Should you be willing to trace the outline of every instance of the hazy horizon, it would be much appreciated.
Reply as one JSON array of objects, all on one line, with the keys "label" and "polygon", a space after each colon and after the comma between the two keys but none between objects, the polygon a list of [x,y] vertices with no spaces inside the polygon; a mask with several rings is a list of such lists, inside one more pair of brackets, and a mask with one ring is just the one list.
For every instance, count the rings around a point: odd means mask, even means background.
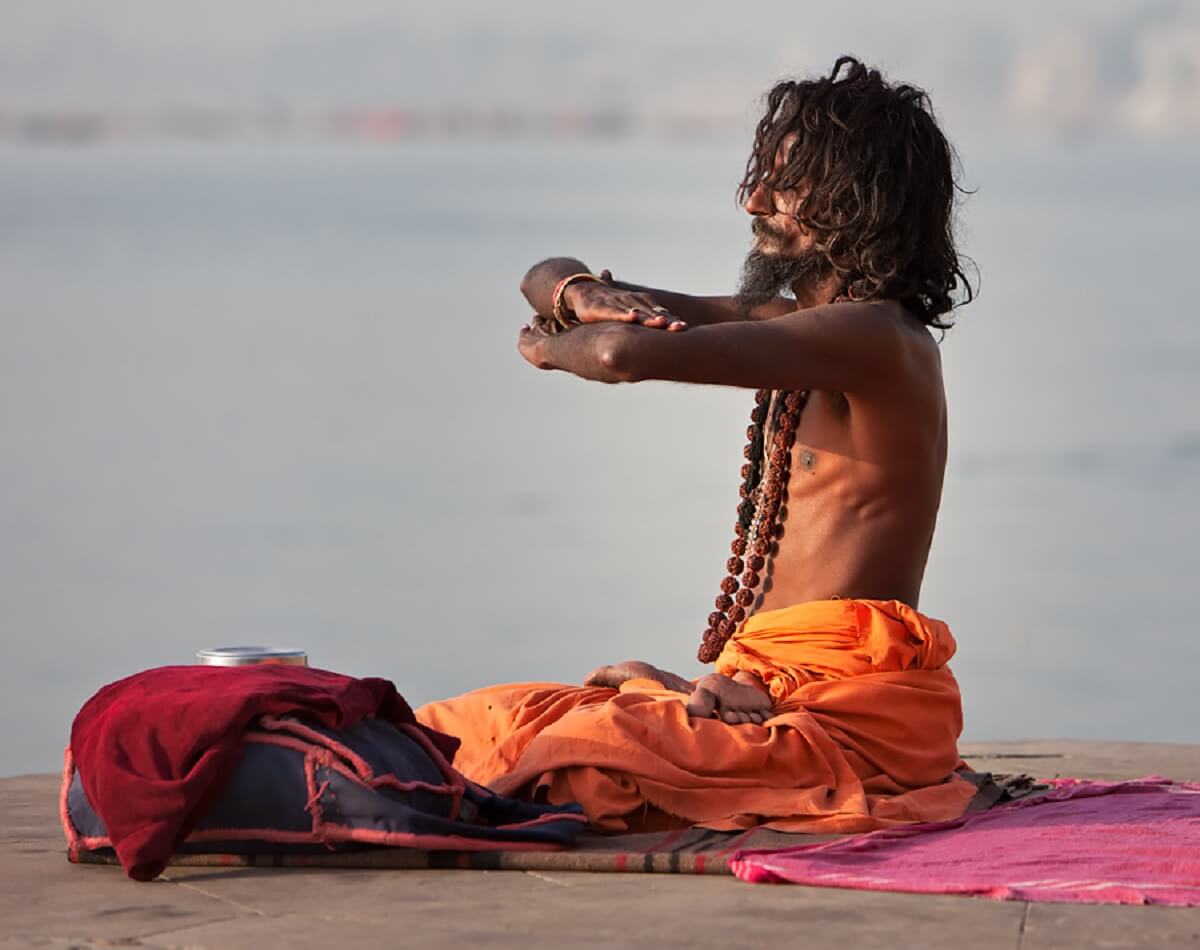
[{"label": "hazy horizon", "polygon": [[779,77],[825,72],[840,53],[854,53],[893,76],[926,87],[951,131],[971,136],[1075,137],[1108,133],[1164,139],[1200,136],[1200,7],[1182,1],[1042,4],[1021,0],[1000,10],[932,0],[866,10],[815,4],[802,10],[780,0],[739,4],[609,2],[600,17],[541,0],[526,0],[500,8],[480,2],[436,6],[353,0],[337,4],[218,0],[200,6],[116,0],[100,8],[74,0],[47,0],[9,8],[0,44],[0,111],[72,109],[405,107],[454,108],[517,106],[533,110],[604,107],[631,112],[717,115],[752,120],[761,94]]}]

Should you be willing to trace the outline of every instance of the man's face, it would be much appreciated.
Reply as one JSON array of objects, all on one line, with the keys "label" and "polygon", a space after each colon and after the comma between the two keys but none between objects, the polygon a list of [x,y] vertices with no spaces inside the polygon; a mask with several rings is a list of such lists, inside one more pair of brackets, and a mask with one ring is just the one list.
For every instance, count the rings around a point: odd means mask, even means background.
[{"label": "man's face", "polygon": [[[746,198],[744,208],[752,217],[752,231],[754,235],[754,251],[788,257],[797,257],[812,248],[812,235],[796,220],[796,214],[808,192],[808,188],[790,189],[779,191],[773,190],[763,182]],[[774,158],[773,175],[777,175],[786,163],[797,143],[798,134],[792,133],[784,137]]]},{"label": "man's face", "polygon": [[[743,313],[773,299],[797,284],[815,283],[829,275],[829,264],[825,255],[813,249],[814,241],[812,234],[796,219],[796,213],[807,192],[802,189],[775,191],[761,183],[745,200],[744,208],[752,217],[753,245],[743,264],[740,285],[734,300]],[[775,157],[775,172],[782,167],[797,139],[794,134],[786,137]]]}]

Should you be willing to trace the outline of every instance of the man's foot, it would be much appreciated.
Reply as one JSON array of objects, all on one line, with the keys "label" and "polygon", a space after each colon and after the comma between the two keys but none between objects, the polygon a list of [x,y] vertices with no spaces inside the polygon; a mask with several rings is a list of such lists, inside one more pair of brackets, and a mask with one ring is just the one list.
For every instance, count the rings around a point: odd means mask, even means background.
[{"label": "man's foot", "polygon": [[687,708],[689,716],[707,718],[715,716],[730,724],[750,723],[761,724],[771,717],[772,700],[760,687],[719,674],[710,674],[697,681],[688,701]]},{"label": "man's foot", "polygon": [[642,678],[654,680],[668,689],[687,694],[692,692],[694,687],[691,681],[642,661],[627,661],[623,663],[600,667],[590,673],[584,680],[584,685],[617,688],[629,680]]}]

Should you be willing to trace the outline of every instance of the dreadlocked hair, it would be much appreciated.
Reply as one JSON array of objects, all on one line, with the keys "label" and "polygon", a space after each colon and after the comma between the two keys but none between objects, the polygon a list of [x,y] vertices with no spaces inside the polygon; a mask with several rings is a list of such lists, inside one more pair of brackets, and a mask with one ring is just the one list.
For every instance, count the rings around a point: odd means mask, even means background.
[{"label": "dreadlocked hair", "polygon": [[737,196],[742,203],[761,185],[776,193],[796,188],[804,195],[795,212],[796,221],[814,236],[814,249],[826,256],[850,300],[892,299],[900,302],[929,327],[944,330],[951,326],[950,311],[974,298],[974,290],[962,267],[953,232],[958,163],[954,151],[937,126],[927,92],[907,84],[892,84],[850,55],[838,58],[829,76],[813,80],[780,82],[771,89]]}]

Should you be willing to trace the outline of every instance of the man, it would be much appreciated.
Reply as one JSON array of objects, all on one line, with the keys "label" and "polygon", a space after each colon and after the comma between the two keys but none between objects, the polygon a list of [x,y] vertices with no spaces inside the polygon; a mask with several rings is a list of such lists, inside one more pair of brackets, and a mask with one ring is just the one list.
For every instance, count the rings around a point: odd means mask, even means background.
[{"label": "man", "polygon": [[798,831],[857,831],[904,821],[955,818],[973,795],[971,786],[955,774],[961,716],[958,689],[946,663],[955,650],[948,628],[916,611],[940,499],[946,455],[946,412],[939,352],[929,329],[945,330],[951,310],[972,295],[953,243],[954,155],[932,116],[926,95],[843,56],[826,78],[778,84],[770,93],[739,192],[756,238],[735,297],[697,297],[621,283],[570,258],[544,260],[526,275],[521,289],[538,315],[519,335],[519,351],[532,365],[609,383],[656,379],[757,389],[732,555],[701,646],[700,659],[717,662],[717,671],[693,683],[639,660],[603,667],[578,687],[534,683],[494,687],[423,708],[422,721],[465,740],[458,764],[470,777],[509,793],[580,801],[595,825],[616,830],[696,823],[719,829],[763,824]]}]

